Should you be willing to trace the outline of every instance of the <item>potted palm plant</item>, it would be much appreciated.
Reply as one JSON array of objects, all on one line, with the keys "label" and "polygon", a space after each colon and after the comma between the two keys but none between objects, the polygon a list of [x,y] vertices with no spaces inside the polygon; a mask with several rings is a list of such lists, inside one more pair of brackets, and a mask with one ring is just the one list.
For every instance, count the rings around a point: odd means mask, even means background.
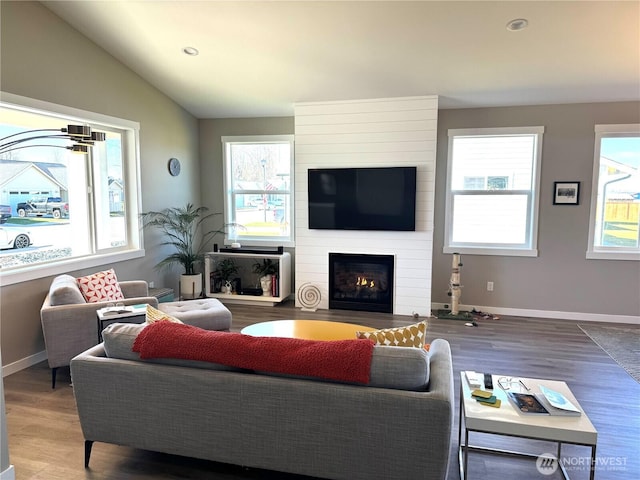
[{"label": "potted palm plant", "polygon": [[157,228],[166,237],[162,244],[172,247],[174,251],[157,264],[156,268],[167,268],[176,264],[181,265],[184,271],[180,280],[180,293],[185,298],[199,298],[202,293],[202,277],[200,272],[196,273],[196,266],[204,260],[204,248],[212,239],[216,235],[225,231],[216,229],[202,232],[203,223],[221,213],[208,213],[208,207],[196,207],[190,203],[183,207],[176,207],[166,208],[160,211],[151,211],[141,214],[144,227]]},{"label": "potted palm plant", "polygon": [[252,271],[259,276],[261,287],[263,291],[263,296],[272,296],[272,276],[278,272],[278,263],[268,258],[266,258],[261,261],[256,261],[253,265]]}]

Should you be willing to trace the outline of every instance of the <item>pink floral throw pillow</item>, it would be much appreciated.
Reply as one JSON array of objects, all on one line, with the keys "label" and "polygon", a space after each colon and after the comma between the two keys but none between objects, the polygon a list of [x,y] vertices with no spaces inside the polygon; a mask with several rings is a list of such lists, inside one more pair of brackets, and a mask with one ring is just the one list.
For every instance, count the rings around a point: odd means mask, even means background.
[{"label": "pink floral throw pillow", "polygon": [[124,300],[124,296],[121,290],[114,270],[110,269],[105,271],[99,272],[88,276],[77,278],[79,288],[87,302],[92,303],[107,301],[113,301]]}]

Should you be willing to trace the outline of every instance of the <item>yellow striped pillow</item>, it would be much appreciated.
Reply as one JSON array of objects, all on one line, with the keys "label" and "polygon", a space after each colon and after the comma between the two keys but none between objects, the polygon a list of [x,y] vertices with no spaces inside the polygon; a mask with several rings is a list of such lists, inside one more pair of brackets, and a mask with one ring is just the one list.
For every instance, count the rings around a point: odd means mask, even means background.
[{"label": "yellow striped pillow", "polygon": [[155,308],[150,305],[147,305],[146,312],[146,323],[149,324],[159,321],[167,321],[175,323],[183,323],[182,321],[170,315]]}]

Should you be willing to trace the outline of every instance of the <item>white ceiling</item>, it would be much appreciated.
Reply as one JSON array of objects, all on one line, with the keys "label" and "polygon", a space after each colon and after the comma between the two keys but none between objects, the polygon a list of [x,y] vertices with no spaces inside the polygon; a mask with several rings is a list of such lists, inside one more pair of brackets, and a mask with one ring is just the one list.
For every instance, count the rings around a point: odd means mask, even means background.
[{"label": "white ceiling", "polygon": [[[291,116],[296,102],[379,98],[439,94],[440,108],[448,108],[640,100],[640,1],[490,1],[354,1],[228,1],[115,0],[109,1],[43,1],[48,8],[199,118]],[[517,33],[506,30],[507,21],[518,18],[528,18],[529,27]],[[198,48],[201,55],[192,58],[181,52],[186,45]]]}]

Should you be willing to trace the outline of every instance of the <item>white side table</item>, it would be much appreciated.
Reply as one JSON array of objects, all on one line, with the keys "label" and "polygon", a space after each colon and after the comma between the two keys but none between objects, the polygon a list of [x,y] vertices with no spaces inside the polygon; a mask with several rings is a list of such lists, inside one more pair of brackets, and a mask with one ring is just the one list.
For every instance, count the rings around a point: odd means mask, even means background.
[{"label": "white side table", "polygon": [[[492,375],[494,388],[492,392],[501,402],[500,409],[480,404],[471,395],[472,388],[468,384],[465,373],[461,371],[460,376],[461,385],[460,394],[459,429],[459,459],[461,479],[467,480],[468,451],[490,452],[535,458],[539,455],[469,445],[469,434],[475,432],[557,442],[557,452],[558,466],[565,479],[569,478],[562,462],[561,447],[564,443],[591,447],[590,479],[593,480],[595,472],[597,432],[584,410],[579,404],[565,382],[539,379],[520,378],[530,391],[518,392],[540,394],[540,384],[559,392],[582,411],[581,416],[567,416],[532,414],[521,414],[507,398],[507,394],[499,385],[500,375]],[[464,429],[464,444],[461,438]]]}]

